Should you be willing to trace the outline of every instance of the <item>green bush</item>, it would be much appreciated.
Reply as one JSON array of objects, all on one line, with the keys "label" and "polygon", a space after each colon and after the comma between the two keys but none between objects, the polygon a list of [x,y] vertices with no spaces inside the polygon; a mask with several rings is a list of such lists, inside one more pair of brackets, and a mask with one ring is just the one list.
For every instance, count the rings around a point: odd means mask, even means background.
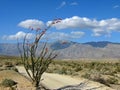
[{"label": "green bush", "polygon": [[4,79],[1,84],[2,86],[7,87],[11,87],[17,84],[18,83],[10,79]]}]

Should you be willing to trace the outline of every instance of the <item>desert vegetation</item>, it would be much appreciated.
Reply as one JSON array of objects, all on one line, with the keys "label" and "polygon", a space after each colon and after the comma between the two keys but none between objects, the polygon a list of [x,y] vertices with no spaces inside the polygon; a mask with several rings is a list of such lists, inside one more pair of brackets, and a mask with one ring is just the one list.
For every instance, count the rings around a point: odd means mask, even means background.
[{"label": "desert vegetation", "polygon": [[[48,73],[58,73],[59,74],[69,75],[73,77],[81,78],[82,77],[93,81],[101,83],[105,85],[113,88],[116,89],[120,87],[120,67],[119,67],[120,66],[120,61],[119,60],[99,60],[97,61],[97,60],[54,60],[50,65],[46,72],[48,72]],[[19,73],[17,70],[14,66],[16,66],[16,65],[23,65],[19,57],[12,57],[12,56],[0,56],[0,61],[1,61],[1,64],[0,64],[0,74],[1,76],[0,77],[2,78],[0,79],[0,83],[2,83],[2,82],[4,79],[11,79],[14,80],[15,82],[18,82],[18,81],[16,81],[16,79],[14,79],[13,77],[16,77],[16,75],[18,75],[19,76]],[[8,76],[12,76],[12,78],[7,78]],[[5,75],[5,74],[2,74],[6,72],[8,76]],[[9,74],[9,73],[14,73],[14,75],[12,76],[12,74]],[[16,72],[17,74],[15,74]],[[3,85],[2,88],[3,88]],[[22,81],[23,82],[23,81]],[[28,81],[27,81],[28,82]],[[29,82],[30,83],[30,82]],[[2,85],[2,84],[1,84]]]},{"label": "desert vegetation", "polygon": [[62,60],[57,60],[53,62],[48,69],[47,72],[52,73],[56,73],[68,75],[76,77],[82,77],[93,81],[98,82],[110,87],[115,88],[115,89],[120,87],[120,62],[119,60],[117,61],[118,60],[114,61],[115,60],[111,61],[112,60],[108,61],[110,60],[105,61],[107,60],[95,61],[97,60],[89,61],[83,61],[79,60],[75,61],[71,60],[70,61]]}]

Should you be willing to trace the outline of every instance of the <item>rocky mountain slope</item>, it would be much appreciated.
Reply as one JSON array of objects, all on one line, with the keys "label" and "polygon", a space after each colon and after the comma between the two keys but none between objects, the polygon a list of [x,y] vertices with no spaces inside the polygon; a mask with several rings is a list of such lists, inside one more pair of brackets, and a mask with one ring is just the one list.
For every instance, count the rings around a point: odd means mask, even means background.
[{"label": "rocky mountain slope", "polygon": [[[68,41],[59,41],[52,43],[48,43],[48,50],[56,50],[54,51],[58,54],[58,58],[61,59],[72,59],[87,58],[120,58],[120,43],[114,43],[105,41],[97,42],[91,42],[83,43],[79,43]],[[17,45],[15,44],[6,44],[1,43],[0,46],[0,55],[7,55],[18,56],[19,54],[17,47]],[[40,45],[39,48],[38,53],[40,50]]]}]

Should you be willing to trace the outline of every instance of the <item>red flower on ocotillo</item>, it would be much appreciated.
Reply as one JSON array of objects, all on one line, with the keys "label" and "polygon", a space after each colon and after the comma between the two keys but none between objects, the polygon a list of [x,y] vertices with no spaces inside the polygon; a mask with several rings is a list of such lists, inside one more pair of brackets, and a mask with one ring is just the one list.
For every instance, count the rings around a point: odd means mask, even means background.
[{"label": "red flower on ocotillo", "polygon": [[61,43],[63,44],[67,44],[67,42],[65,41],[63,42]]},{"label": "red flower on ocotillo", "polygon": [[36,31],[39,32],[37,31],[41,30],[41,28],[37,28]]},{"label": "red flower on ocotillo", "polygon": [[54,19],[52,23],[53,24],[55,24],[61,22],[62,19],[60,18],[56,19]]},{"label": "red flower on ocotillo", "polygon": [[46,48],[45,51],[48,52],[48,48]]},{"label": "red flower on ocotillo", "polygon": [[36,30],[41,30],[41,28],[37,28]]},{"label": "red flower on ocotillo", "polygon": [[29,29],[34,30],[34,28],[30,26]]}]

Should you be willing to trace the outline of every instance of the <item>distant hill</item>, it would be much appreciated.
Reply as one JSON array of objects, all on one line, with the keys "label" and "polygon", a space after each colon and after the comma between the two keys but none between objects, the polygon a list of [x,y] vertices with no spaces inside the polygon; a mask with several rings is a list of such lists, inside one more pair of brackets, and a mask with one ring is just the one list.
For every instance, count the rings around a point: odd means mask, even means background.
[{"label": "distant hill", "polygon": [[101,41],[99,42],[88,42],[83,44],[85,44],[92,45],[90,46],[97,47],[101,47],[102,48],[108,45],[109,44],[120,44],[120,43],[116,43],[105,41]]},{"label": "distant hill", "polygon": [[[55,50],[56,53],[58,53],[58,57],[56,58],[63,59],[72,59],[87,58],[92,58],[90,59],[95,58],[120,58],[120,43],[114,43],[106,41],[97,42],[93,42],[79,43],[68,41],[59,41],[52,43],[48,43],[48,45],[47,45],[49,50]],[[5,43],[7,44],[3,43],[0,43],[0,55],[5,55],[18,56],[19,54],[17,47],[17,44],[13,44]],[[39,52],[41,50],[39,45],[39,48],[37,52]]]}]

